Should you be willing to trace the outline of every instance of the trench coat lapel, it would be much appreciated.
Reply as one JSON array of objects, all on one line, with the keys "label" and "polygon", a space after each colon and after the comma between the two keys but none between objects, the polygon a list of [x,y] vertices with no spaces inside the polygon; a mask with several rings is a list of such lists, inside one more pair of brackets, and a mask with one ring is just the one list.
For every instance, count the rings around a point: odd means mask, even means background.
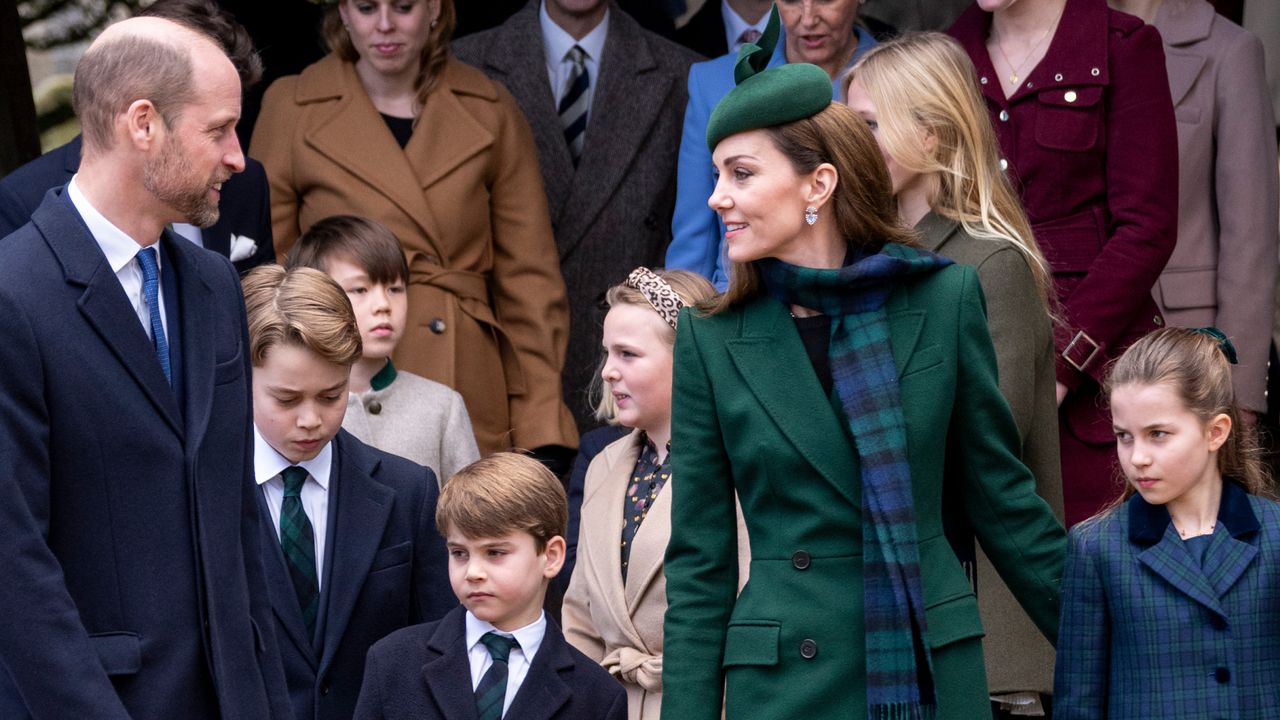
[{"label": "trench coat lapel", "polygon": [[623,510],[630,477],[640,451],[640,430],[627,435],[624,443],[616,443],[603,450],[607,464],[605,475],[606,482],[596,484],[584,501],[584,506],[590,506],[602,515],[603,522],[587,524],[583,527],[596,528],[588,540],[596,550],[590,554],[590,571],[593,584],[604,591],[607,601],[604,605],[615,626],[625,630],[629,636],[637,635],[631,625],[630,604],[624,597],[630,593],[625,590],[621,572],[620,540],[624,522]]},{"label": "trench coat lapel", "polygon": [[[302,74],[297,92],[300,103],[339,96],[331,115],[320,121],[303,137],[306,143],[393,202],[417,223],[439,257],[444,258],[440,227],[421,190],[460,162],[459,153],[475,154],[476,124],[461,108],[446,83],[448,72],[439,79],[440,86],[433,92],[418,124],[418,128],[430,128],[431,132],[415,131],[408,146],[401,151],[362,87],[353,66],[330,55]],[[431,152],[441,152],[429,164],[426,159]],[[417,175],[419,171],[431,173],[429,177]]]},{"label": "trench coat lapel", "polygon": [[[812,365],[785,307],[771,298],[760,298],[747,305],[743,315],[741,336],[727,342],[729,355],[751,390],[783,433],[809,463],[833,484],[856,506],[861,506],[861,498],[853,495],[848,473],[859,468],[852,446],[843,440],[847,435],[843,418],[834,411],[812,369]],[[906,289],[892,292],[886,303],[892,349],[897,373],[900,377],[913,353],[924,323],[924,312],[910,308]],[[784,381],[777,376],[779,367],[792,369],[793,375]]]},{"label": "trench coat lapel", "polygon": [[[649,588],[661,574],[667,541],[670,536],[671,491],[669,484],[675,480],[673,476],[667,482],[648,511],[633,540],[627,580],[624,592],[629,618],[640,603]],[[637,641],[641,640],[640,634],[635,627],[627,627]],[[645,647],[644,642],[639,642],[636,647]]]},{"label": "trench coat lapel", "polygon": [[615,194],[661,113],[674,78],[659,79],[657,62],[650,52],[638,24],[615,6],[609,13],[609,27],[586,129],[584,150],[564,205],[554,215],[560,257],[564,258],[578,245]]}]

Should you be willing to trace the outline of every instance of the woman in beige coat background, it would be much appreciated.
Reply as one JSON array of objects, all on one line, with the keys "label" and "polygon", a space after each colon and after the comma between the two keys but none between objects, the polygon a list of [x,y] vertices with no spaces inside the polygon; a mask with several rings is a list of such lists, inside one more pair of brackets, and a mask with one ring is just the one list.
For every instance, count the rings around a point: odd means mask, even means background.
[{"label": "woman in beige coat background", "polygon": [[265,165],[269,179],[276,249],[282,257],[306,228],[331,214],[358,214],[378,220],[394,231],[405,251],[411,272],[407,331],[394,356],[395,365],[454,388],[464,397],[482,455],[506,448],[577,447],[574,421],[562,401],[560,374],[565,355],[568,329],[567,304],[531,133],[517,105],[504,88],[448,55],[448,39],[455,23],[452,0],[342,0],[327,7],[324,34],[334,52],[295,76],[281,78],[266,92],[251,151]]},{"label": "woman in beige coat background", "polygon": [[[629,720],[657,720],[661,709],[663,625],[667,604],[663,560],[671,530],[670,456],[671,378],[676,319],[681,307],[710,299],[715,293],[709,281],[693,273],[679,270],[652,272],[639,267],[624,284],[610,289],[606,297],[610,310],[604,321],[605,361],[600,375],[608,387],[603,388],[602,413],[634,431],[605,447],[590,463],[585,482],[577,559],[562,608],[563,631],[568,641],[619,679],[628,691]],[[740,588],[746,581],[750,558],[746,532],[739,509]]]}]

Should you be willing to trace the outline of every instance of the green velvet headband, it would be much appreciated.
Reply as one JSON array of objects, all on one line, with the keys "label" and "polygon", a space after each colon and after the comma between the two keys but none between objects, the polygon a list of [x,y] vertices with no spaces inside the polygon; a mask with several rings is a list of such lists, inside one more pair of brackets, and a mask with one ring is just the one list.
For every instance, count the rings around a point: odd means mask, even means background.
[{"label": "green velvet headband", "polygon": [[793,63],[767,68],[780,36],[780,23],[776,6],[772,10],[767,26],[757,43],[747,43],[740,48],[734,71],[736,86],[716,105],[709,118],[707,129],[708,147],[713,151],[720,141],[732,134],[779,125],[813,116],[828,106],[833,100],[831,79],[824,70],[815,65],[804,63]]}]

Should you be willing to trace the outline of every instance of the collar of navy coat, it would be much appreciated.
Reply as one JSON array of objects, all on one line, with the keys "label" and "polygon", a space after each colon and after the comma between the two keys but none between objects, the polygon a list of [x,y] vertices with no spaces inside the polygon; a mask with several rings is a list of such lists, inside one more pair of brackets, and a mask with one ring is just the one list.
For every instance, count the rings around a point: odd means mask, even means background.
[{"label": "collar of navy coat", "polygon": [[[435,624],[434,632],[426,639],[429,659],[422,669],[424,679],[443,717],[467,720],[477,717],[476,702],[471,680],[469,655],[465,635],[465,608],[458,606]],[[559,674],[574,670],[574,661],[557,625],[548,616],[547,627],[542,644],[533,659],[516,695],[506,713],[506,717],[527,720],[542,720],[553,717],[570,698],[572,690]]]},{"label": "collar of navy coat", "polygon": [[1256,538],[1261,526],[1251,506],[1249,495],[1235,482],[1227,480],[1223,485],[1217,524],[1202,564],[1186,547],[1173,524],[1165,506],[1149,504],[1137,493],[1126,503],[1129,525],[1129,541],[1139,548],[1138,560],[1175,587],[1220,616],[1227,617],[1221,600],[1257,556]]}]

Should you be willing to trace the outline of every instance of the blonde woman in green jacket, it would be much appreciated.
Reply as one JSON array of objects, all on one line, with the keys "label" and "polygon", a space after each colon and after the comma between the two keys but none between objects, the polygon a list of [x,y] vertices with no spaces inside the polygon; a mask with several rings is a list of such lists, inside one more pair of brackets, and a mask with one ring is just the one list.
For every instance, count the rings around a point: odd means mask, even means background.
[{"label": "blonde woman in green jacket", "polygon": [[[669,608],[666,616],[663,715],[684,720],[808,718],[928,718],[970,720],[990,715],[975,594],[943,532],[951,519],[966,519],[1011,590],[1047,637],[1055,638],[1065,536],[1018,456],[1018,431],[997,385],[994,357],[975,271],[914,247],[895,217],[888,174],[865,122],[818,87],[820,69],[793,64],[766,71],[749,52],[738,65],[739,86],[716,108],[707,131],[720,181],[708,202],[723,218],[732,273],[728,293],[703,313],[686,311],[676,335],[672,467],[682,483],[673,489],[672,532],[666,559]],[[735,490],[741,502],[752,555],[749,581],[737,599]]]}]

